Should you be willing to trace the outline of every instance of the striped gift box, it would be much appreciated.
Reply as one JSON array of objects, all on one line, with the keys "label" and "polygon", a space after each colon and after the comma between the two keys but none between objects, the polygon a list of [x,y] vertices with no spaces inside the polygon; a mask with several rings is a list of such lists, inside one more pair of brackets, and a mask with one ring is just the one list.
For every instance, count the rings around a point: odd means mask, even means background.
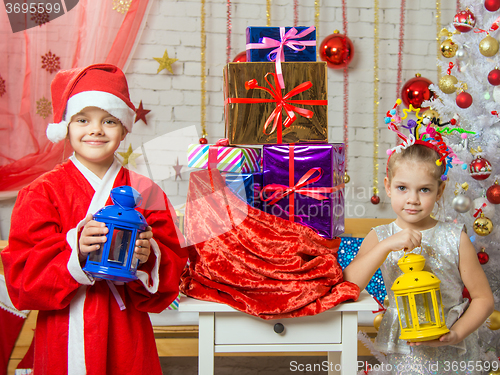
[{"label": "striped gift box", "polygon": [[[249,173],[260,172],[260,149],[235,147],[215,146],[211,147],[217,147],[218,154],[217,159],[217,169],[224,172]],[[188,146],[188,167],[203,169],[207,169],[209,149],[210,145],[192,144]]]}]

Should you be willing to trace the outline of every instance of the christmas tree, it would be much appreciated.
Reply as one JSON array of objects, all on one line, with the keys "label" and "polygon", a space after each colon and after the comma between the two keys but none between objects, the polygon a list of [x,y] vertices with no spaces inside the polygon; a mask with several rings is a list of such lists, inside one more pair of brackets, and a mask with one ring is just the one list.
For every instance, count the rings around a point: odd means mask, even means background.
[{"label": "christmas tree", "polygon": [[[498,38],[500,23],[500,0],[469,0],[461,2],[461,11],[456,14],[452,23],[441,31],[439,40],[442,56],[438,61],[438,67],[442,74],[438,84],[428,87],[436,94],[433,99],[423,103],[422,107],[430,107],[424,114],[424,120],[431,121],[464,164],[455,166],[449,170],[447,186],[444,196],[444,209],[440,210],[445,220],[464,224],[488,279],[495,298],[495,310],[488,320],[479,330],[481,340],[480,345],[486,360],[500,357],[500,206],[500,187],[497,183],[500,173],[497,168],[500,163],[499,141],[500,137],[500,59]],[[467,296],[466,289],[463,296]]]}]

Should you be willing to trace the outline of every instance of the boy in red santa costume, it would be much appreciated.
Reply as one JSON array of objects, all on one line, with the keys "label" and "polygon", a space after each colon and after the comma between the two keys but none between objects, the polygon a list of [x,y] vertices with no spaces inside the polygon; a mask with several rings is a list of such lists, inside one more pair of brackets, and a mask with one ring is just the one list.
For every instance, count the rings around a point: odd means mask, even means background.
[{"label": "boy in red santa costume", "polygon": [[[9,246],[1,253],[9,295],[15,307],[20,310],[39,310],[35,338],[34,374],[102,375],[107,374],[162,374],[148,312],[160,313],[177,297],[180,274],[187,260],[187,249],[182,247],[173,220],[173,210],[167,198],[158,186],[146,177],[140,176],[122,167],[114,154],[127,133],[131,131],[136,111],[130,100],[126,78],[121,70],[110,64],[96,64],[86,68],[61,71],[55,77],[51,87],[55,125],[50,123],[46,134],[53,143],[68,138],[75,153],[68,160],[42,176],[20,191],[12,215]],[[134,257],[139,260],[138,280],[123,284],[96,279],[82,270],[89,252],[98,250],[106,239],[107,227],[91,219],[92,215],[105,205],[112,204],[109,195],[112,188],[122,185],[132,186],[143,195],[143,204],[137,208],[145,217],[149,227],[136,242]]]}]

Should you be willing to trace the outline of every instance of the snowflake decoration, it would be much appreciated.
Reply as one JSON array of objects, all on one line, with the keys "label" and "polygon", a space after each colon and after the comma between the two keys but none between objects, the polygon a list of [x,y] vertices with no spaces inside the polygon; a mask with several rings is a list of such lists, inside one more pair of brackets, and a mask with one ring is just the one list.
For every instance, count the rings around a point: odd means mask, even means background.
[{"label": "snowflake decoration", "polygon": [[50,21],[49,14],[44,10],[45,11],[41,12],[36,11],[35,13],[31,13],[32,15],[30,19],[32,21],[33,21],[40,26]]},{"label": "snowflake decoration", "polygon": [[38,114],[44,119],[50,115],[52,114],[51,103],[52,102],[48,101],[44,96],[40,100],[36,101],[37,106],[37,110],[36,113]]},{"label": "snowflake decoration", "polygon": [[60,70],[60,57],[59,57],[54,54],[53,55],[49,49],[49,52],[43,56],[41,56],[42,60],[42,68],[47,70],[50,73],[56,72],[56,71]]},{"label": "snowflake decoration", "polygon": [[131,5],[132,1],[133,0],[113,0],[113,7],[112,9],[117,11],[118,12],[123,14],[127,13]]},{"label": "snowflake decoration", "polygon": [[2,97],[6,92],[5,80],[0,76],[0,97]]}]

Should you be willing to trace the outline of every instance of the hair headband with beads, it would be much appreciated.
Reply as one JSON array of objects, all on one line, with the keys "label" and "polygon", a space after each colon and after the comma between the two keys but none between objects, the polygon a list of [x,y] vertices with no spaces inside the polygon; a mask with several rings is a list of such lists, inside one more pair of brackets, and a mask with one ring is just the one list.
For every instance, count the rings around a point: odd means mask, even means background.
[{"label": "hair headband with beads", "polygon": [[[390,157],[395,153],[399,153],[403,150],[415,144],[423,145],[432,149],[438,153],[439,157],[436,161],[437,166],[444,164],[445,168],[441,180],[446,181],[449,169],[452,168],[452,164],[462,164],[466,166],[463,162],[459,160],[457,156],[450,147],[446,144],[441,135],[432,125],[432,120],[419,115],[420,108],[415,108],[410,104],[409,109],[403,109],[404,115],[403,117],[398,116],[396,108],[402,103],[401,99],[397,99],[396,103],[392,109],[387,112],[384,123],[388,124],[388,128],[396,133],[402,141],[401,144],[387,151],[389,158],[387,162],[386,175],[388,175],[388,168]],[[415,112],[417,120],[409,119],[405,125],[402,120],[406,119],[411,111]],[[398,128],[403,127],[409,131],[409,135],[405,136]],[[461,138],[468,137],[464,131]]]}]

